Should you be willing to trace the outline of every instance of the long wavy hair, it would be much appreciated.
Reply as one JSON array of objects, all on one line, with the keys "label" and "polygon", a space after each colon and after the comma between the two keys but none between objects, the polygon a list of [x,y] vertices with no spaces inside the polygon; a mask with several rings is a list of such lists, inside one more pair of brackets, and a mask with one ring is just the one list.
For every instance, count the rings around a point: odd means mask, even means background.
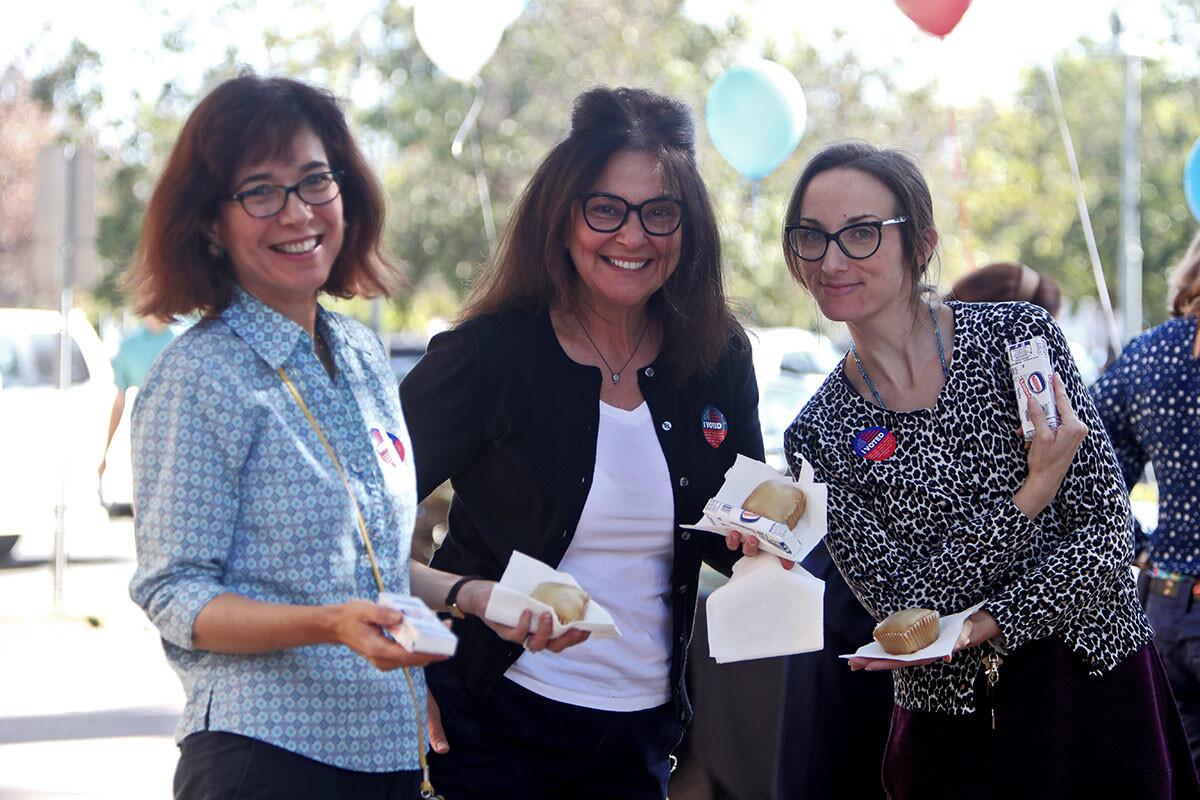
[{"label": "long wavy hair", "polygon": [[545,311],[558,307],[575,307],[578,276],[566,247],[572,209],[596,183],[612,156],[622,150],[650,154],[659,162],[666,189],[683,201],[684,213],[680,258],[676,270],[648,302],[648,311],[662,323],[663,335],[660,358],[680,381],[713,371],[731,334],[745,335],[728,308],[723,286],[719,235],[714,210],[695,158],[695,126],[690,109],[683,102],[642,89],[597,87],[580,94],[573,103],[570,132],[543,159],[518,200],[496,250],[492,265],[476,284],[459,320],[512,310]]}]

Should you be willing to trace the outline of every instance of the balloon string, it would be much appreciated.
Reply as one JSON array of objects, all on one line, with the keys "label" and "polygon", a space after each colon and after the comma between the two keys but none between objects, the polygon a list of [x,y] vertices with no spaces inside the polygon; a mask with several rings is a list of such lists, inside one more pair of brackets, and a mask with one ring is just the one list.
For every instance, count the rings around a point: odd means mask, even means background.
[{"label": "balloon string", "polygon": [[1044,65],[1048,81],[1061,135],[1064,145],[1076,192],[1078,209],[1102,308],[1104,312],[1110,348],[1115,355],[1121,353],[1121,340],[1101,263],[1074,148],[1057,83],[1053,65],[1048,59]]},{"label": "balloon string", "polygon": [[496,234],[493,211],[490,198],[490,193],[483,161],[483,156],[479,133],[476,124],[483,102],[483,82],[477,77],[471,82],[476,93],[469,109],[452,142],[451,151],[455,159],[461,161],[463,146],[470,133],[474,132],[471,143],[477,189],[479,195],[486,237],[489,245],[495,240]]},{"label": "balloon string", "polygon": [[968,270],[972,270],[976,267],[974,255],[974,239],[966,199],[966,177],[960,139],[958,133],[955,108],[951,107],[948,112],[948,124],[953,156],[953,169],[957,187],[957,197],[959,209],[960,223],[963,231],[965,256]]}]

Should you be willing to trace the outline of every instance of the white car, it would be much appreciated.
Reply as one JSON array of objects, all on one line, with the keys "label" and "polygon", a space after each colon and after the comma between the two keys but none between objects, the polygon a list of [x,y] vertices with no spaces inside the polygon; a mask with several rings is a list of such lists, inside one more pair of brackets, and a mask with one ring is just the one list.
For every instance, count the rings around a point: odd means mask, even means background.
[{"label": "white car", "polygon": [[787,467],[782,445],[783,433],[842,358],[834,345],[824,336],[805,329],[782,327],[778,328],[749,328],[748,332],[753,348],[753,356],[760,397],[759,412],[767,463],[782,472],[786,472]]},{"label": "white car", "polygon": [[84,536],[107,517],[99,498],[97,472],[115,392],[112,368],[99,337],[80,311],[68,315],[68,330],[71,341],[71,383],[65,393],[58,388],[61,314],[53,310],[0,309],[0,558],[14,548],[13,555],[23,558],[48,558],[52,555],[57,508],[63,499],[69,548],[72,535]]}]

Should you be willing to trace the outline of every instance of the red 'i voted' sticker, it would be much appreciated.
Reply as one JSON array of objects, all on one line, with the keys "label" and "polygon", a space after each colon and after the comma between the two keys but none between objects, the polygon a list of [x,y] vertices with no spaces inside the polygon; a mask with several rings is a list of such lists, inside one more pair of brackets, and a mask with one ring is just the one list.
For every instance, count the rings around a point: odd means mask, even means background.
[{"label": "red 'i voted' sticker", "polygon": [[714,406],[710,405],[702,411],[701,424],[702,434],[711,447],[718,448],[725,441],[728,431],[728,423],[723,413]]},{"label": "red 'i voted' sticker", "polygon": [[856,437],[853,443],[854,452],[865,459],[873,461],[881,461],[891,457],[897,449],[897,443],[894,435],[887,429],[880,427],[873,427],[860,432]]}]

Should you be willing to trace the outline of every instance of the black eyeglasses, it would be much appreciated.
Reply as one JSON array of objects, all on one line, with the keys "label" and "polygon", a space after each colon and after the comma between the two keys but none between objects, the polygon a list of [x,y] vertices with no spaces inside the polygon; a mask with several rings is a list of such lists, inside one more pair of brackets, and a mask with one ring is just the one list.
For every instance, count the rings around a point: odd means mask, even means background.
[{"label": "black eyeglasses", "polygon": [[619,230],[624,224],[630,212],[635,213],[644,231],[651,236],[666,236],[675,232],[682,224],[683,202],[673,197],[657,197],[636,205],[619,196],[605,193],[593,193],[581,197],[584,220],[591,229],[600,233],[610,233]]},{"label": "black eyeglasses", "polygon": [[901,216],[881,221],[875,220],[855,223],[844,227],[832,233],[828,233],[818,228],[800,224],[788,224],[783,227],[790,250],[800,259],[812,262],[821,260],[825,255],[830,241],[834,241],[847,257],[858,260],[868,258],[876,253],[882,242],[882,227],[909,221],[907,216]]},{"label": "black eyeglasses", "polygon": [[309,174],[292,186],[284,186],[266,183],[258,184],[221,199],[225,201],[235,201],[241,204],[246,213],[255,218],[266,218],[274,216],[283,210],[291,193],[295,192],[302,201],[311,206],[319,206],[332,202],[340,193],[340,181],[345,172],[338,170],[333,170]]}]

